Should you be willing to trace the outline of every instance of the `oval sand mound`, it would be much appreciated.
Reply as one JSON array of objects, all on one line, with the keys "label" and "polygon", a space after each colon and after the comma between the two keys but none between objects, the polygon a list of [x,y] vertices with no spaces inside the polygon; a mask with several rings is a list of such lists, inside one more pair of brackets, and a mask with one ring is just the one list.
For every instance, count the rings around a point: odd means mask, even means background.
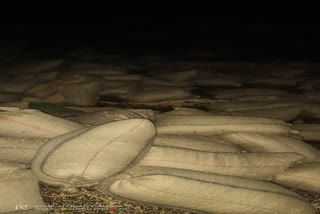
[{"label": "oval sand mound", "polygon": [[132,165],[149,146],[153,141],[156,133],[154,125],[148,120],[142,119],[131,119],[129,120],[119,121],[90,128],[86,128],[72,132],[66,134],[53,139],[44,145],[38,152],[32,163],[32,169],[35,174],[42,181],[49,184],[58,185],[68,185],[71,183],[76,186],[88,186],[96,184],[102,179],[118,173]]}]

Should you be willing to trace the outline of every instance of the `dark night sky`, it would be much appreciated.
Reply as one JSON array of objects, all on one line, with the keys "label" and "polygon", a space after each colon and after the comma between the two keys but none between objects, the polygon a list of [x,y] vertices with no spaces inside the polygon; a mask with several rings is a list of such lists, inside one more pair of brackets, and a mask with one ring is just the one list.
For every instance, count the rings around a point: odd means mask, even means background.
[{"label": "dark night sky", "polygon": [[2,35],[1,33],[1,41],[16,40],[25,40],[37,43],[42,42],[65,44],[76,43],[97,43],[114,47],[142,48],[147,47],[168,49],[186,47],[198,49],[204,48],[211,49],[228,50],[232,48],[236,51],[248,52],[252,51],[265,52],[289,53],[296,52],[301,55],[310,56],[318,52],[320,31],[316,8],[311,6],[305,7],[287,2],[281,3],[264,3],[248,4],[227,2],[209,5],[181,2],[177,4],[167,3],[157,3],[151,2],[147,5],[143,4],[125,3],[116,6],[109,4],[101,5],[91,2],[71,4],[67,5],[63,2],[57,2],[52,1],[41,5],[25,2],[1,8]]}]

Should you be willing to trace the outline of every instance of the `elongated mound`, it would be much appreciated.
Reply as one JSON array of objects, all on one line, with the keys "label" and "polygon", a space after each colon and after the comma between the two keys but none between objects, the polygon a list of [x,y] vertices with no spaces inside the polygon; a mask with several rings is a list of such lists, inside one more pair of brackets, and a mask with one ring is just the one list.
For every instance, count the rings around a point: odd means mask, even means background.
[{"label": "elongated mound", "polygon": [[38,110],[30,109],[20,109],[12,107],[0,107],[0,135],[3,136],[18,137],[51,138],[64,134],[68,132],[83,128],[83,126],[74,122],[61,118],[50,115],[42,112]]},{"label": "elongated mound", "polygon": [[38,152],[32,164],[32,170],[38,177],[43,182],[55,185],[66,185],[71,182],[77,186],[88,186],[96,184],[102,179],[106,178],[118,173],[132,165],[149,146],[153,141],[156,133],[154,125],[148,120],[144,119],[130,119],[106,124],[90,128],[86,128],[65,134],[54,139],[45,144]]},{"label": "elongated mound", "polygon": [[130,201],[137,201],[153,205],[157,205],[204,213],[257,213],[270,214],[279,213],[283,214],[302,213],[311,214],[315,213],[314,208],[295,193],[282,187],[266,182],[250,179],[206,173],[202,173],[185,170],[181,170],[165,168],[149,167],[151,168],[138,168],[136,172],[129,172],[112,180],[106,180],[97,186],[98,190],[114,197]]},{"label": "elongated mound", "polygon": [[[39,207],[43,206],[43,202],[41,197],[37,179],[32,175],[31,170],[26,169],[26,166],[21,164],[15,164],[2,162],[0,165],[0,213],[7,213],[16,212],[16,205],[27,205],[27,209],[33,209],[37,206]],[[37,211],[33,210],[32,213],[38,213]]]},{"label": "elongated mound", "polygon": [[229,116],[198,115],[168,115],[168,116],[159,118],[156,122],[157,128],[159,134],[196,135],[214,135],[225,134],[235,132],[247,132],[270,133],[289,133],[291,129],[290,125],[280,120],[272,119],[251,117]]},{"label": "elongated mound", "polygon": [[299,134],[304,140],[309,141],[320,141],[320,125],[318,124],[294,124],[294,128],[298,130],[299,130]]},{"label": "elongated mound", "polygon": [[196,150],[200,151],[215,152],[241,152],[240,148],[231,144],[225,143],[221,143],[222,140],[217,140],[213,139],[211,140],[207,139],[203,139],[192,136],[188,136],[166,135],[158,135],[155,140],[153,144],[155,146],[165,147],[172,148],[178,148]]},{"label": "elongated mound", "polygon": [[5,161],[17,163],[27,164],[31,164],[32,161],[37,151],[42,145],[48,141],[48,139],[36,138],[22,138],[4,137],[0,137],[0,161]]},{"label": "elongated mound", "polygon": [[199,109],[191,108],[177,108],[177,109],[167,112],[160,114],[155,115],[155,118],[157,121],[168,116],[175,115],[210,115],[210,113]]},{"label": "elongated mound", "polygon": [[146,109],[111,109],[113,110],[104,111],[100,111],[81,115],[70,118],[73,121],[85,124],[94,125],[100,125],[106,123],[122,120],[132,119],[137,118],[147,119],[154,120],[154,113],[152,110]]},{"label": "elongated mound", "polygon": [[22,97],[22,94],[20,93],[4,92],[0,92],[0,103],[11,102],[20,101]]},{"label": "elongated mound", "polygon": [[304,103],[302,106],[302,116],[304,116],[314,118],[320,119],[320,104],[316,103]]},{"label": "elongated mound", "polygon": [[298,139],[292,137],[280,135],[267,134],[245,133],[234,133],[232,134],[225,135],[221,137],[227,141],[233,143],[238,146],[249,152],[291,152],[301,154],[305,157],[304,161],[313,161],[317,160],[320,156],[320,151],[316,148]]},{"label": "elongated mound", "polygon": [[59,93],[63,98],[64,96],[64,102],[71,105],[82,106],[91,106],[96,105],[99,99],[99,93],[102,88],[102,84],[98,81],[87,81],[89,82],[85,82],[70,84],[66,84],[60,87],[59,89]]},{"label": "elongated mound", "polygon": [[289,125],[284,122],[280,120],[274,119],[257,118],[247,117],[226,116],[194,115],[169,115],[169,116],[162,118],[161,119],[157,121],[157,125],[166,125],[170,123],[173,125],[177,125],[181,124],[192,125],[196,124],[203,125],[208,125],[213,124],[211,125],[228,124],[250,124],[259,123],[263,124],[284,125]]},{"label": "elongated mound", "polygon": [[285,121],[289,121],[294,119],[300,114],[301,110],[301,108],[297,106],[290,106],[288,107],[271,108],[252,110],[248,110],[232,111],[212,112],[215,114],[223,115],[236,116],[255,117],[267,118],[284,120]]},{"label": "elongated mound", "polygon": [[178,88],[176,89],[164,89],[145,91],[134,94],[127,97],[128,100],[134,102],[156,102],[172,100],[180,100],[192,98],[193,95],[188,91],[183,89]]},{"label": "elongated mound", "polygon": [[155,166],[182,169],[192,170],[196,171],[228,175],[261,179],[271,179],[271,177],[283,171],[296,162],[300,161],[304,158],[302,155],[294,153],[224,153],[220,152],[216,153],[190,150],[188,149],[170,148],[153,146],[147,154],[141,160],[138,164],[142,166]]},{"label": "elongated mound", "polygon": [[288,93],[285,91],[277,90],[273,89],[257,88],[244,88],[240,89],[235,89],[219,90],[213,91],[208,93],[218,99],[229,99],[238,98],[242,96],[246,96],[265,95],[283,95]]},{"label": "elongated mound", "polygon": [[282,185],[293,188],[305,191],[312,192],[320,193],[320,163],[318,162],[311,162],[309,163],[305,163],[294,166],[289,168],[283,172],[275,176],[274,181],[275,182]]},{"label": "elongated mound", "polygon": [[154,78],[159,79],[175,82],[184,82],[193,81],[198,75],[198,71],[196,70],[188,70],[184,71],[166,72],[155,73],[153,76]]}]

